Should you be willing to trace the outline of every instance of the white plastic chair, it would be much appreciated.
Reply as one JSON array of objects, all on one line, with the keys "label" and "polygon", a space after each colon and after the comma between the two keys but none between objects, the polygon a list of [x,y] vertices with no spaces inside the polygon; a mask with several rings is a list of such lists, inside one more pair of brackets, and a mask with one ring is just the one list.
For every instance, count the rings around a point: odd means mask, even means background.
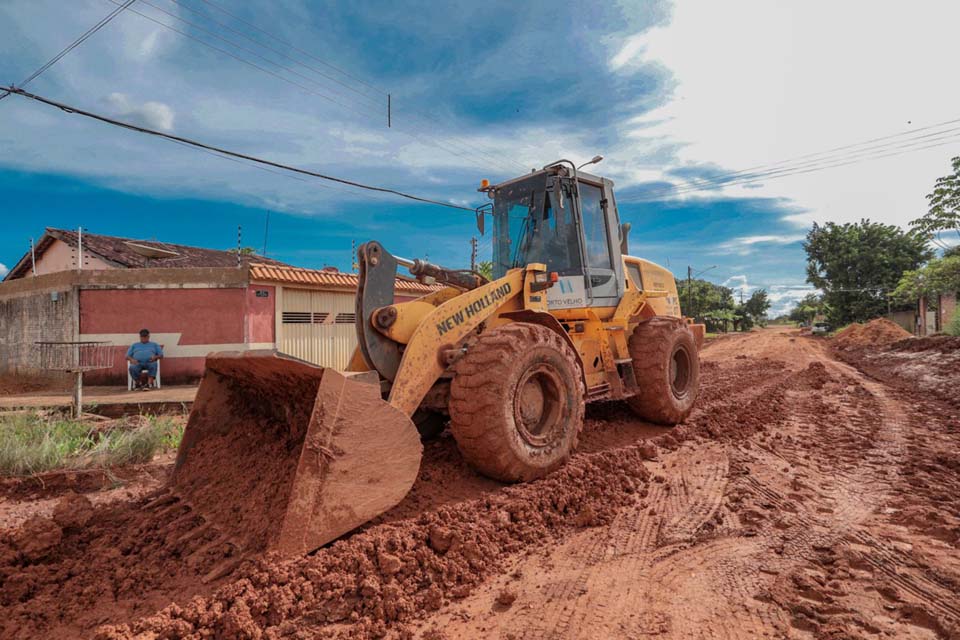
[{"label": "white plastic chair", "polygon": [[[159,389],[161,388],[161,359],[156,361],[157,368],[157,372],[156,372],[154,388]],[[125,363],[127,364],[128,381],[128,391],[133,391],[135,384],[135,382],[130,373],[129,368],[129,363]]]}]

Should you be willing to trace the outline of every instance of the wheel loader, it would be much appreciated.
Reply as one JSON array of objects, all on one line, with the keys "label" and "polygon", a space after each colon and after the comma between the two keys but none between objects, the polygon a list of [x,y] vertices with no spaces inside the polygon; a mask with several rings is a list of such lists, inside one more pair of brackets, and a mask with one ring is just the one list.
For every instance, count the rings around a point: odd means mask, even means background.
[{"label": "wheel loader", "polygon": [[[273,351],[211,353],[182,441],[171,480],[170,499],[187,502],[217,533],[211,544],[229,544],[241,552],[309,553],[389,510],[403,499],[417,478],[422,450],[421,437],[446,422],[465,460],[480,473],[504,482],[532,481],[562,466],[576,447],[587,401],[625,401],[641,419],[666,425],[679,423],[689,414],[698,393],[699,355],[705,328],[682,317],[675,280],[668,270],[627,253],[628,225],[620,224],[612,181],[579,171],[573,163],[563,160],[509,181],[480,188],[493,201],[477,211],[482,233],[485,217],[492,217],[493,277],[395,256],[376,241],[358,247],[359,285],[356,297],[357,349],[346,372],[322,368]],[[400,266],[421,281],[444,286],[414,301],[395,302],[394,292]]]}]

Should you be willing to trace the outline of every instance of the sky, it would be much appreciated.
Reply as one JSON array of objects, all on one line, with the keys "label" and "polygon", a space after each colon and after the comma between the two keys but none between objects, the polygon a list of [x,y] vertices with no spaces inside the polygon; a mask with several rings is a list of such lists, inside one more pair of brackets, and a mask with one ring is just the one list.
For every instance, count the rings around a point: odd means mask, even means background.
[{"label": "sky", "polygon": [[[552,2],[242,2],[238,0],[140,0],[26,87],[48,98],[148,127],[312,170],[470,207],[486,202],[476,190],[481,179],[505,180],[563,157],[582,163],[598,153],[606,159],[591,170],[615,181],[621,219],[632,223],[631,253],[658,262],[685,278],[688,270],[747,294],[766,287],[776,315],[808,292],[802,241],[812,222],[872,220],[904,226],[925,212],[925,195],[960,150],[960,138],[949,128],[925,129],[930,145],[893,144],[870,153],[847,151],[850,164],[704,189],[706,179],[960,119],[960,83],[951,82],[960,2],[926,0],[904,3],[751,0],[578,3]],[[416,203],[256,167],[89,120],[11,95],[0,106],[0,274],[15,263],[47,226],[218,248],[236,247],[238,225],[243,243],[296,266],[351,268],[351,243],[376,238],[395,254],[462,268],[469,262],[470,236],[478,235],[472,213]],[[0,4],[0,83],[18,83],[115,7],[111,0],[6,0]],[[480,237],[481,260],[490,254],[490,233]],[[386,94],[390,93],[392,126],[387,127]]]}]

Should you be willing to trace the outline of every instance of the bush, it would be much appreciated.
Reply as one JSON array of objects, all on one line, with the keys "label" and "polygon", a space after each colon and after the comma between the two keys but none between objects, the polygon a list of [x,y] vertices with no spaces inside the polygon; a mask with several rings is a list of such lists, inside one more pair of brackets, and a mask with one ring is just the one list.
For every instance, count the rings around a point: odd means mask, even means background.
[{"label": "bush", "polygon": [[955,336],[960,336],[960,310],[955,311],[952,319],[945,329],[945,331],[948,335]]},{"label": "bush", "polygon": [[157,453],[177,448],[183,432],[182,422],[166,417],[150,417],[138,418],[135,423],[123,422],[104,430],[100,425],[74,420],[44,417],[36,412],[0,416],[0,474],[20,476],[32,475],[58,469],[79,469],[102,468],[149,462]]}]

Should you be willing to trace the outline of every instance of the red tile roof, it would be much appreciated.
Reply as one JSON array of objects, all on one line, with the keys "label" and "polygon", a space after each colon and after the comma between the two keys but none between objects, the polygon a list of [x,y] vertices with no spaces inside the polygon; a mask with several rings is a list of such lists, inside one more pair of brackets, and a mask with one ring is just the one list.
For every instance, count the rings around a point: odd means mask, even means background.
[{"label": "red tile roof", "polygon": [[[356,290],[358,286],[358,274],[327,270],[321,270],[253,263],[250,267],[251,280],[282,283],[287,284],[301,284],[349,290]],[[402,277],[398,277],[396,283],[396,291],[415,294],[425,294],[444,288],[440,285],[425,285],[415,280]]]}]

